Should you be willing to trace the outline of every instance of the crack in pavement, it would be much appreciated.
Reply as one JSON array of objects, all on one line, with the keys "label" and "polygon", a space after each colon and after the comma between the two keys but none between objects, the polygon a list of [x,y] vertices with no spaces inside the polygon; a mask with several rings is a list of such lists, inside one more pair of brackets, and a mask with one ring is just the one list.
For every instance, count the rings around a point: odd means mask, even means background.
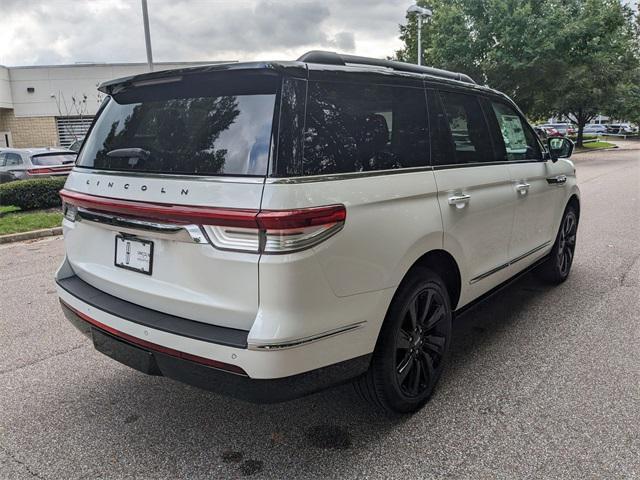
[{"label": "crack in pavement", "polygon": [[90,344],[84,344],[80,345],[77,345],[68,349],[64,351],[53,353],[53,354],[33,361],[28,363],[4,370],[0,370],[0,375],[2,375],[20,370],[45,361],[52,358],[59,356],[64,355],[73,351],[90,346]]},{"label": "crack in pavement", "polygon": [[624,270],[621,275],[619,279],[619,283],[621,287],[632,286],[626,284],[627,277],[630,271],[634,268],[636,264],[640,259],[640,254],[638,254],[634,256],[629,264]]},{"label": "crack in pavement", "polygon": [[12,460],[16,463],[21,466],[34,478],[44,479],[45,478],[35,471],[26,463],[18,459],[6,446],[0,445],[0,449]]}]

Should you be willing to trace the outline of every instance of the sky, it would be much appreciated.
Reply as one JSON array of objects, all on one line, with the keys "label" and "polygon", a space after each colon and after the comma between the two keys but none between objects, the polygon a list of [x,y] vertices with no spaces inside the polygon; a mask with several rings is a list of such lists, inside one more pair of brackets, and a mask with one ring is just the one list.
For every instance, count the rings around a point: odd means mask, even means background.
[{"label": "sky", "polygon": [[[148,0],[151,36],[154,61],[273,60],[292,60],[311,49],[322,49],[382,58],[393,54],[400,46],[398,25],[404,22],[406,9],[414,2],[407,0]],[[141,0],[0,0],[0,66],[70,64],[78,62],[146,62]]]}]

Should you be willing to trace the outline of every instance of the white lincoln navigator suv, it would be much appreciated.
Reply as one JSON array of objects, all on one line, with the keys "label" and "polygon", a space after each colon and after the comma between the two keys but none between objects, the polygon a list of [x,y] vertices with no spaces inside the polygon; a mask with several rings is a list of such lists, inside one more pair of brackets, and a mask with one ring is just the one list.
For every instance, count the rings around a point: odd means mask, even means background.
[{"label": "white lincoln navigator suv", "polygon": [[513,102],[502,93],[477,85],[467,75],[401,63],[325,52],[309,52],[295,62],[236,63],[145,74],[106,82],[99,89],[107,95],[62,192],[66,257],[56,276],[59,298],[68,320],[91,337],[97,350],[135,369],[253,401],[283,401],[352,379],[363,397],[389,412],[414,412],[429,399],[445,365],[455,315],[531,268],[549,282],[565,281],[572,265],[580,207],[570,140],[554,139],[544,146]]}]

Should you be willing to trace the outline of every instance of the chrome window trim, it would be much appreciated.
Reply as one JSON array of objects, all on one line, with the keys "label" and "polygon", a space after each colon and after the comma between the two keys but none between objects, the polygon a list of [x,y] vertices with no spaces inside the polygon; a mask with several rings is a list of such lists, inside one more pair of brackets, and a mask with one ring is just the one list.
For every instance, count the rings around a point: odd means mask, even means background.
[{"label": "chrome window trim", "polygon": [[488,166],[495,166],[525,163],[535,163],[547,161],[539,160],[500,161],[492,162],[481,162],[462,164],[452,164],[404,168],[359,172],[351,172],[317,175],[285,177],[241,176],[207,176],[138,172],[132,172],[108,170],[100,170],[91,168],[73,167],[72,172],[108,175],[123,177],[152,178],[195,181],[215,183],[262,184],[297,184],[344,180],[391,175],[417,173],[435,170],[439,170]]},{"label": "chrome window trim", "polygon": [[547,241],[541,245],[509,261],[504,264],[497,267],[476,277],[472,278],[469,282],[469,284],[473,284],[498,272],[514,264],[535,253],[541,250],[551,244],[551,241]]},{"label": "chrome window trim", "polygon": [[460,164],[452,164],[429,166],[391,169],[361,172],[351,172],[331,174],[307,176],[279,177],[268,177],[265,183],[270,184],[292,184],[309,183],[329,181],[346,180],[358,178],[364,178],[388,175],[417,173],[426,171],[476,167],[531,163],[537,163],[547,161],[540,159],[532,159],[528,160],[484,162],[480,162]]},{"label": "chrome window trim", "polygon": [[95,174],[116,176],[120,177],[153,178],[179,180],[197,181],[215,183],[230,183],[253,184],[263,184],[265,180],[265,176],[213,176],[197,175],[175,174],[162,173],[140,172],[105,170],[75,166],[71,171],[86,174]]},{"label": "chrome window trim", "polygon": [[288,177],[270,177],[266,179],[266,184],[290,184],[309,183],[352,179],[357,178],[363,178],[388,175],[415,173],[434,170],[432,166],[424,166],[422,167],[416,167],[393,169],[359,172],[351,172],[331,174]]}]

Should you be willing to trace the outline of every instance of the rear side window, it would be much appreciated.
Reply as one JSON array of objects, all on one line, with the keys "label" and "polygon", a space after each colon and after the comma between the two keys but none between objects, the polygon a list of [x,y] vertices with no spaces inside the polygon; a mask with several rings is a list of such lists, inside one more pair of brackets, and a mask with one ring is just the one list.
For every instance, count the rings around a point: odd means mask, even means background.
[{"label": "rear side window", "polygon": [[497,126],[500,131],[499,138],[502,144],[499,146],[500,152],[499,156],[505,158],[509,161],[517,161],[531,159],[541,159],[541,150],[532,130],[526,123],[514,108],[504,103],[492,101],[491,106],[497,121]]},{"label": "rear side window", "polygon": [[70,164],[74,163],[76,156],[73,154],[45,154],[41,155],[31,156],[31,161],[32,165],[37,166],[54,166]]},{"label": "rear side window", "polygon": [[429,153],[426,102],[424,90],[419,88],[324,82],[310,82],[307,103],[303,152],[303,175],[311,175],[358,172],[427,166]]},{"label": "rear side window", "polygon": [[478,98],[469,94],[446,92],[440,92],[440,97],[442,101],[442,108],[448,129],[448,148],[451,153],[448,157],[447,164],[462,164],[494,161],[494,153],[488,128],[480,102]]},{"label": "rear side window", "polygon": [[78,160],[78,166],[110,170],[209,175],[266,175],[269,156],[277,86],[279,82],[248,81],[249,90],[228,76],[225,82],[202,79],[189,83],[185,81],[141,89],[133,88],[110,99],[92,129]]},{"label": "rear side window", "polygon": [[16,153],[6,153],[6,157],[5,166],[18,166],[24,164],[20,155]]}]

